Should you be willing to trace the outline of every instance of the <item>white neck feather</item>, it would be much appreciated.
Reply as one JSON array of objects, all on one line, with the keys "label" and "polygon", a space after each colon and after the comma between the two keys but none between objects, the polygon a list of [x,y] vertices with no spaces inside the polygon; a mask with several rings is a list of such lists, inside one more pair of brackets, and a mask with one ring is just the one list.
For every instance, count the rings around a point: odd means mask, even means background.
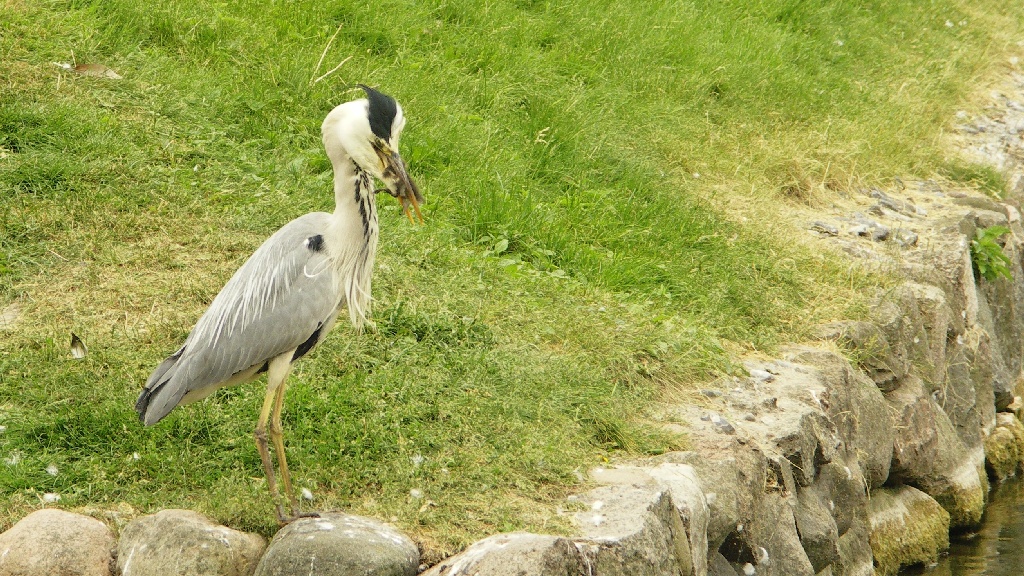
[{"label": "white neck feather", "polygon": [[370,311],[372,271],[376,252],[379,232],[372,176],[357,166],[343,151],[328,150],[334,169],[334,188],[336,207],[333,215],[334,233],[330,235],[334,241],[328,248],[333,258],[345,305],[348,309],[350,320],[355,327],[361,328],[366,321]]}]

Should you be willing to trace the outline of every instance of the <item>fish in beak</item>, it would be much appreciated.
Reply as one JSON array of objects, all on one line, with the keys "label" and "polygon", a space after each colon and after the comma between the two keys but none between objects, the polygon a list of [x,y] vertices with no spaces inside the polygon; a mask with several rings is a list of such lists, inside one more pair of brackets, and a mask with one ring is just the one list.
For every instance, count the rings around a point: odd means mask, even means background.
[{"label": "fish in beak", "polygon": [[388,143],[381,139],[374,143],[374,148],[382,164],[382,179],[386,186],[386,191],[400,202],[403,210],[410,222],[415,224],[413,213],[422,224],[424,220],[418,204],[424,203],[424,199],[418,188],[408,175],[405,165],[397,150],[393,149]]}]

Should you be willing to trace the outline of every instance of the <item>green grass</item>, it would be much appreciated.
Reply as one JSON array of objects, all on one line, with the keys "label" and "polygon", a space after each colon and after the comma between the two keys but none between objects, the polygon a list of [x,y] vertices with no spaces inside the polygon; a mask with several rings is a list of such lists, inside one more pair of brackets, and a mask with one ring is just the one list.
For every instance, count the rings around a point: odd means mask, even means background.
[{"label": "green grass", "polygon": [[[0,464],[0,524],[8,525],[54,491],[68,508],[195,508],[233,526],[269,533],[275,528],[251,435],[263,385],[241,386],[180,410],[152,430],[139,427],[130,406],[150,370],[180,342],[231,272],[276,228],[301,213],[330,208],[330,166],[321,149],[318,125],[332,106],[358,95],[348,87],[365,81],[397,97],[409,118],[402,151],[427,198],[427,226],[409,227],[393,204],[382,210],[382,244],[375,277],[376,330],[357,336],[342,325],[293,374],[285,416],[289,455],[299,485],[312,489],[318,505],[391,519],[417,537],[433,560],[484,534],[510,529],[567,530],[555,507],[581,484],[576,474],[605,459],[679,448],[686,440],[658,432],[652,405],[713,375],[731,371],[736,355],[800,339],[814,322],[857,313],[870,277],[804,245],[785,224],[788,203],[814,202],[837,190],[902,174],[935,174],[998,185],[991,173],[946,161],[938,134],[1011,44],[1023,14],[994,0],[915,3],[767,0],[760,2],[451,1],[146,3],[137,0],[25,2],[5,0],[0,9],[0,309],[16,302],[24,312],[16,329],[0,332],[0,453],[15,464]],[[107,65],[125,77],[117,81],[67,73],[50,63],[72,60]],[[72,330],[91,348],[85,360],[73,361],[67,348]],[[318,83],[311,81],[350,56],[345,66]]]}]

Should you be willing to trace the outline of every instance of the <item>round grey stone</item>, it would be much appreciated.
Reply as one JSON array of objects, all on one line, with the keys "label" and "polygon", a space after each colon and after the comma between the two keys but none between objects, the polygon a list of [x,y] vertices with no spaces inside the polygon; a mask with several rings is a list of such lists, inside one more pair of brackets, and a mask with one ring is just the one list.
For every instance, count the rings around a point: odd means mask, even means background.
[{"label": "round grey stone", "polygon": [[266,544],[261,536],[238,531],[216,524],[195,511],[170,509],[136,519],[124,527],[118,546],[118,567],[123,576],[251,576]]},{"label": "round grey stone", "polygon": [[419,550],[414,542],[391,526],[374,519],[340,513],[322,513],[320,517],[299,519],[282,528],[272,540],[256,570],[256,576],[289,576],[297,574],[316,576],[416,576],[419,563]]},{"label": "round grey stone", "polygon": [[86,576],[111,576],[113,567],[113,552],[115,541],[112,532],[101,522],[93,518],[56,509],[43,509],[28,515],[0,536],[0,574],[7,575]]}]

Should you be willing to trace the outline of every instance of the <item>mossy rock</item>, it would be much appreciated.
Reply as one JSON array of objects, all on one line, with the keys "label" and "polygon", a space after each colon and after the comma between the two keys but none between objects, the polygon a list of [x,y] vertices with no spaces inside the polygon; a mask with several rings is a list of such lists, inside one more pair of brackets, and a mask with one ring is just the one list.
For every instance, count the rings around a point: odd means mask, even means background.
[{"label": "mossy rock", "polygon": [[931,495],[949,514],[952,527],[958,529],[972,529],[979,526],[984,512],[986,494],[988,485],[987,481],[983,483],[984,471],[972,463],[966,463],[954,471],[951,476],[954,480],[946,490]]},{"label": "mossy rock", "polygon": [[1015,475],[1020,461],[1020,454],[1016,438],[1012,431],[1004,427],[997,427],[985,440],[986,470],[994,482],[1001,482]]},{"label": "mossy rock", "polygon": [[940,553],[949,547],[950,514],[931,497],[915,488],[905,486],[894,489],[885,488],[873,491],[868,504],[870,524],[870,541],[877,576],[895,576],[902,567],[935,562]]},{"label": "mossy rock", "polygon": [[1016,457],[1014,473],[1018,475],[1024,472],[1024,425],[1015,413],[999,413],[996,418],[997,422],[997,429],[1003,429],[1011,433],[1016,445]]}]

